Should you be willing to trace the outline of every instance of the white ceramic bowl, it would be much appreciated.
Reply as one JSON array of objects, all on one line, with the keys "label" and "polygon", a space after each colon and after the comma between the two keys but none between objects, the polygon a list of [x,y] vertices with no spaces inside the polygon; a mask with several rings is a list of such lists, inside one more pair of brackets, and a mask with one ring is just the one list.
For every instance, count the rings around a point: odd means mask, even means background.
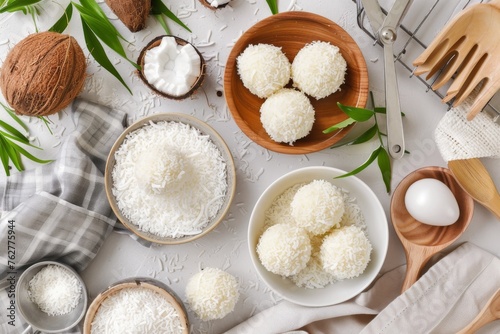
[{"label": "white ceramic bowl", "polygon": [[[339,179],[334,178],[347,172],[334,168],[318,166],[316,167],[307,167],[295,170],[277,179],[265,190],[258,200],[251,215],[248,230],[248,244],[252,261],[257,272],[263,281],[274,291],[288,301],[305,306],[316,307],[331,305],[343,302],[361,293],[375,279],[381,268],[386,256],[388,245],[388,222],[383,208],[379,200],[370,188],[358,178],[353,176]],[[356,278],[341,281],[328,285],[323,288],[313,289],[301,288],[297,286],[290,280],[267,271],[260,261],[255,248],[264,229],[265,213],[272,204],[276,197],[295,184],[311,182],[318,179],[323,179],[348,191],[356,200],[363,213],[367,227],[368,237],[373,247],[371,259],[364,273]]]}]

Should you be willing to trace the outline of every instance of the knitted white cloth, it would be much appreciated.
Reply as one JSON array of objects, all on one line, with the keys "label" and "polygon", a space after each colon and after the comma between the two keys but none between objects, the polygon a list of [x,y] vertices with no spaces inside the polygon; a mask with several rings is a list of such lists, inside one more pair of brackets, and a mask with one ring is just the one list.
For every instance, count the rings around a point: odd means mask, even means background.
[{"label": "knitted white cloth", "polygon": [[472,121],[467,121],[466,116],[468,109],[468,105],[465,101],[461,106],[454,108],[447,112],[437,125],[435,132],[435,138],[437,146],[441,154],[445,161],[464,159],[489,157],[500,158],[500,125],[494,122],[492,118],[484,112],[479,113]]}]

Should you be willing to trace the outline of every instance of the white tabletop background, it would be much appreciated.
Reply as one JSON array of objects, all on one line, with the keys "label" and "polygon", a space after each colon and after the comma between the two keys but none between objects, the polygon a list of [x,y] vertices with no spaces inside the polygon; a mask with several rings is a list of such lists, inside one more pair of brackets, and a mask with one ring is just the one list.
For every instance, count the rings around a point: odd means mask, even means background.
[{"label": "white tabletop background", "polygon": [[[207,122],[219,132],[229,146],[235,161],[237,172],[236,195],[226,218],[216,229],[197,241],[182,245],[145,248],[128,236],[112,233],[106,241],[95,259],[82,274],[92,299],[111,284],[121,279],[137,276],[153,277],[166,283],[185,301],[184,290],[189,278],[204,267],[217,267],[225,270],[238,278],[240,283],[240,297],[234,312],[221,320],[202,322],[189,310],[189,318],[194,333],[221,333],[258,312],[279,302],[281,298],[270,290],[259,278],[251,263],[247,243],[247,226],[253,207],[263,190],[281,175],[301,167],[321,165],[351,170],[361,164],[378,144],[375,140],[361,145],[325,150],[305,155],[289,155],[271,152],[254,143],[242,133],[233,120],[223,97],[217,96],[217,91],[223,91],[223,76],[225,63],[233,44],[243,32],[257,22],[271,15],[265,0],[233,0],[230,7],[214,12],[204,7],[196,0],[164,0],[165,4],[191,28],[191,34],[169,20],[169,25],[173,34],[190,41],[202,52],[208,64],[208,74],[202,87],[196,95],[183,101],[169,100],[153,95],[139,79],[131,65],[109,50],[110,57],[134,92],[132,96],[112,76],[102,69],[89,57],[88,76],[82,97],[126,111],[131,121],[150,114],[162,112],[179,112],[192,115]],[[397,68],[402,109],[406,113],[404,127],[407,149],[411,154],[393,162],[393,190],[404,176],[416,169],[426,166],[447,166],[436,146],[433,134],[437,124],[448,108],[431,92],[426,92],[425,87],[398,64]],[[280,12],[291,10],[308,11],[322,15],[342,26],[356,40],[364,55],[369,71],[370,89],[374,94],[377,106],[384,106],[383,49],[377,45],[356,25],[356,5],[350,0],[278,0]],[[29,125],[33,141],[45,150],[37,156],[55,158],[64,137],[74,129],[71,112],[65,111],[51,117],[53,136],[39,120],[23,118]],[[476,204],[473,222],[458,242],[471,241],[500,257],[500,223],[486,209]],[[0,14],[0,63],[4,60],[7,53],[16,43],[36,29],[31,18],[20,13],[10,14]],[[127,45],[126,50],[131,59],[137,59],[141,48],[150,40],[165,33],[157,22],[151,17],[145,30],[134,34],[125,29],[104,3],[100,4],[115,25],[133,45]],[[358,175],[377,195],[389,218],[390,194],[387,194],[377,166],[373,164]],[[45,0],[42,5],[42,13],[38,20],[39,31],[47,30],[60,15],[68,0]],[[406,262],[402,248],[389,220],[390,237],[388,253],[382,273]],[[404,21],[408,26],[417,23],[434,0],[416,1]],[[87,54],[78,16],[76,12],[66,32],[74,36]],[[500,160],[482,159],[499,188],[500,184]],[[445,17],[433,21],[427,26],[429,41],[444,23]],[[464,1],[443,1],[449,7]],[[12,122],[5,113],[0,113],[2,119]],[[28,168],[35,166],[27,163]]]}]

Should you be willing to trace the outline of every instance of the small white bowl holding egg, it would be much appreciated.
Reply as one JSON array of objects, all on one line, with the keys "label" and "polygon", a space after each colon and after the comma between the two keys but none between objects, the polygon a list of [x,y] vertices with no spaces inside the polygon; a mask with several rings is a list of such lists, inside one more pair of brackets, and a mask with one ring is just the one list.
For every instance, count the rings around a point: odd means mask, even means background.
[{"label": "small white bowl holding egg", "polygon": [[[313,307],[327,306],[340,303],[353,297],[360,293],[375,279],[381,268],[386,256],[388,245],[388,222],[383,208],[377,197],[369,187],[356,177],[334,179],[346,172],[332,167],[319,166],[313,166],[295,170],[284,175],[272,183],[262,194],[255,205],[251,215],[248,230],[248,244],[252,262],[259,276],[272,290],[285,299],[296,304]],[[261,237],[268,228],[266,220],[269,216],[268,211],[278,198],[291,189],[309,184],[317,180],[325,181],[340,189],[356,202],[364,218],[364,232],[371,245],[369,262],[362,272],[355,273],[355,277],[335,280],[331,283],[315,288],[304,284],[303,277],[291,275],[283,276],[272,272],[263,264],[259,255],[258,247]],[[323,235],[311,236],[311,243],[317,242],[318,238],[323,238]],[[312,266],[317,264],[311,262]]]}]

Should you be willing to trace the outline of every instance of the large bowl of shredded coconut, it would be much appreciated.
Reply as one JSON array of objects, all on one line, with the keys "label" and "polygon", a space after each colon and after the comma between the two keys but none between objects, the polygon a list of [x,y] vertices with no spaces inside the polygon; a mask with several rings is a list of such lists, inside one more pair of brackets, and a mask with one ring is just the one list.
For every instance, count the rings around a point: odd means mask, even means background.
[{"label": "large bowl of shredded coconut", "polygon": [[271,289],[285,299],[300,305],[316,307],[336,304],[352,298],[368,287],[378,274],[385,259],[388,246],[388,224],[385,212],[377,197],[366,184],[354,176],[335,179],[346,172],[335,168],[320,166],[314,166],[295,170],[277,179],[263,192],[255,205],[251,215],[248,230],[248,244],[252,262],[258,274]]},{"label": "large bowl of shredded coconut", "polygon": [[130,230],[144,240],[159,244],[180,244],[199,238],[215,228],[225,217],[235,193],[235,170],[233,158],[222,137],[209,125],[192,116],[176,113],[163,113],[146,117],[129,126],[117,140],[112,148],[107,161],[105,173],[106,193],[112,209],[120,221]]}]

